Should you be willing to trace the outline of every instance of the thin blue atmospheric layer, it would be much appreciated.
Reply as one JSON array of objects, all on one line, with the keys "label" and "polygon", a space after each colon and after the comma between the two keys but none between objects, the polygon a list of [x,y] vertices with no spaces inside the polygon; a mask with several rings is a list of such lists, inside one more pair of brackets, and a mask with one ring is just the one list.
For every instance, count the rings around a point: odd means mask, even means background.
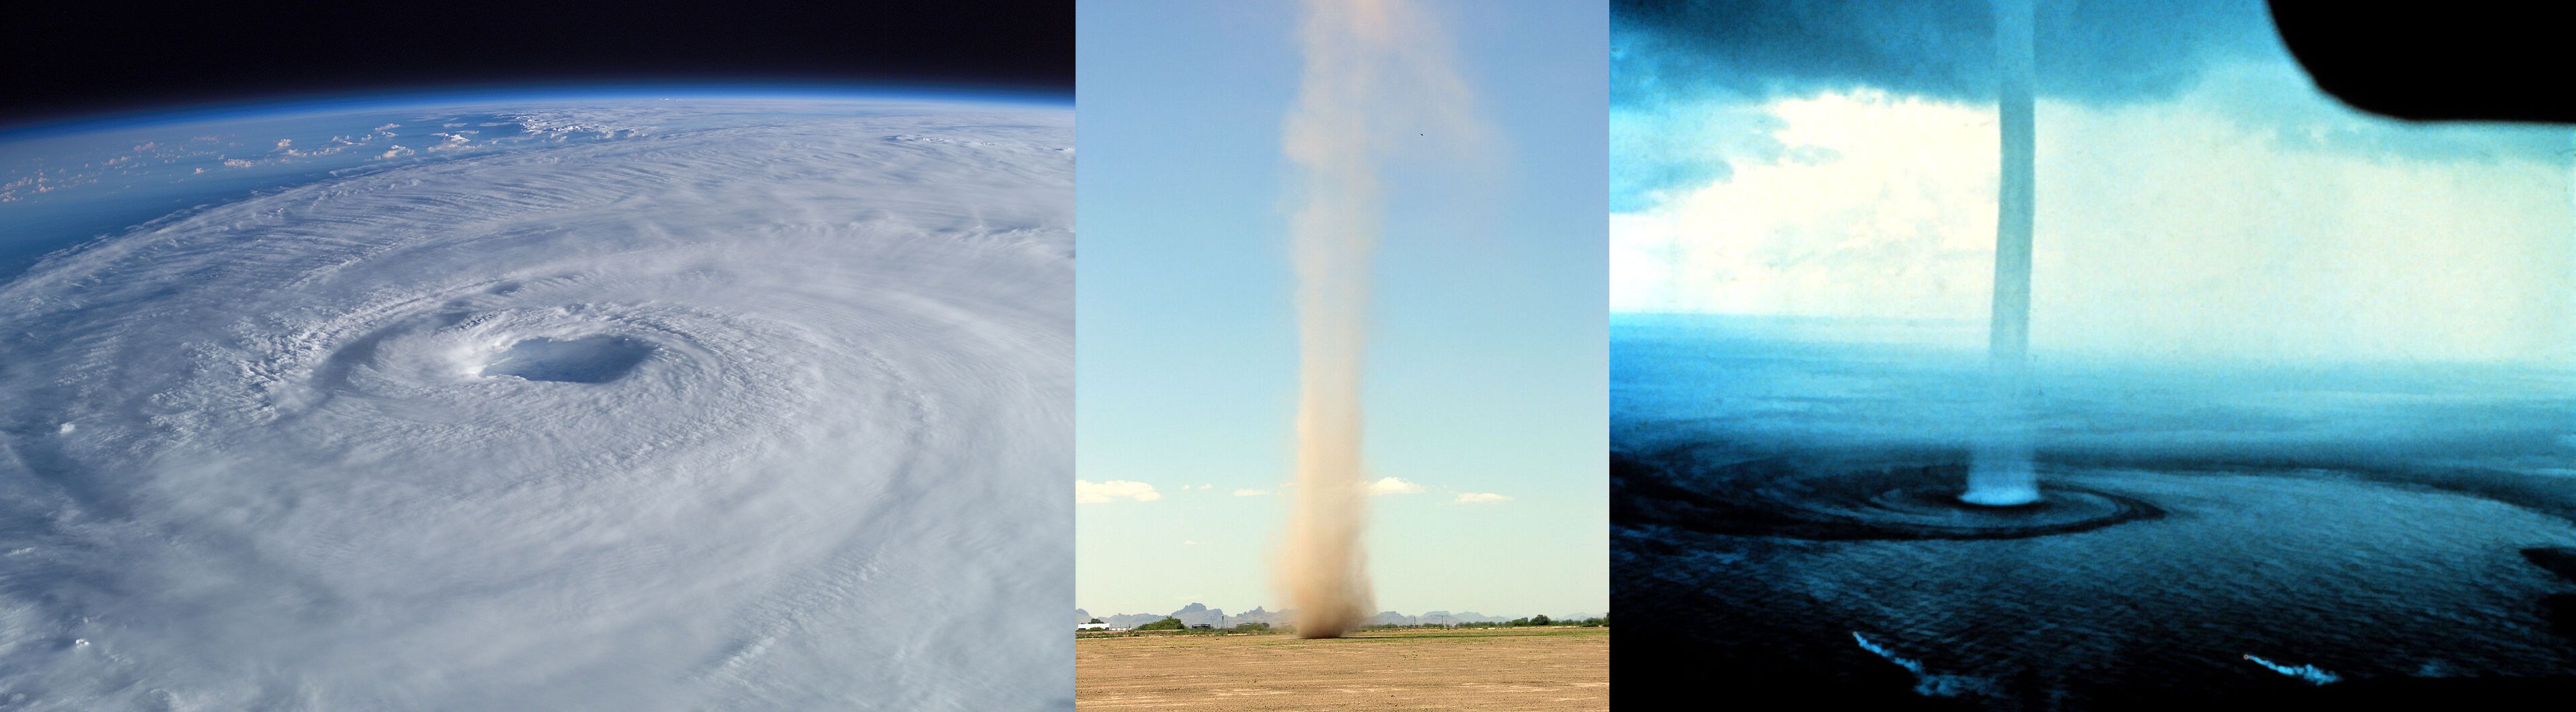
[{"label": "thin blue atmospheric layer", "polygon": [[[780,118],[777,102],[863,113],[883,112],[908,103],[1069,108],[1061,96],[834,87],[673,87],[575,87],[458,93],[410,93],[190,107],[0,128],[0,282],[16,277],[47,254],[165,217],[290,186],[393,168],[529,148],[635,137],[639,129],[584,122],[575,112],[587,106],[631,105],[636,102],[759,103],[759,115]],[[721,120],[720,110],[702,118]]]},{"label": "thin blue atmospheric layer", "polygon": [[645,83],[538,85],[472,90],[437,90],[259,98],[239,101],[47,119],[0,126],[0,145],[23,139],[86,133],[114,129],[143,128],[188,124],[475,106],[552,106],[583,102],[626,103],[644,100],[780,100],[818,102],[845,101],[884,106],[894,102],[915,101],[946,105],[989,104],[1049,108],[1071,108],[1070,96],[1058,93],[994,90],[940,90],[842,85]]}]

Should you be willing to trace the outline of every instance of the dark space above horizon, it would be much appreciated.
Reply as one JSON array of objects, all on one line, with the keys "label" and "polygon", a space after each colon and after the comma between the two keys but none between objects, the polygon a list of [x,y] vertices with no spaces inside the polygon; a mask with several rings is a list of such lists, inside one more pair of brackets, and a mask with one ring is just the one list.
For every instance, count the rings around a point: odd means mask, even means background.
[{"label": "dark space above horizon", "polygon": [[116,1],[20,5],[0,25],[0,61],[11,69],[0,81],[0,125],[51,123],[89,115],[155,110],[199,104],[525,85],[664,83],[829,84],[1070,96],[1073,83],[1072,3],[1018,0],[935,3],[760,3],[645,4],[577,0],[536,5],[469,0],[429,8],[265,2],[180,5]]}]

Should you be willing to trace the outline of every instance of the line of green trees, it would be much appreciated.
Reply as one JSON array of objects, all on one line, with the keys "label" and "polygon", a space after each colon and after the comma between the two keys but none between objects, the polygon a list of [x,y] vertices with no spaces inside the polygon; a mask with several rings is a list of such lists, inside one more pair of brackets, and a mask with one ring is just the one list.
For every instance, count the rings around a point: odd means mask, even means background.
[{"label": "line of green trees", "polygon": [[1189,627],[1178,618],[1166,617],[1158,621],[1137,626],[1132,630],[1141,631],[1168,630],[1184,630]]},{"label": "line of green trees", "polygon": [[[1160,620],[1137,626],[1124,632],[1129,634],[1148,631],[1175,631],[1191,633],[1219,633],[1264,634],[1284,632],[1290,632],[1294,629],[1285,626],[1275,627],[1269,623],[1243,623],[1228,628],[1218,629],[1206,625],[1192,626],[1175,617],[1166,617]],[[1115,637],[1116,633],[1106,631],[1086,633],[1087,636],[1102,636]]]},{"label": "line of green trees", "polygon": [[1608,616],[1593,617],[1576,620],[1561,620],[1541,615],[1496,622],[1457,622],[1444,625],[1439,623],[1425,623],[1418,625],[1408,625],[1388,624],[1365,626],[1370,629],[1384,629],[1424,627],[1473,628],[1543,626],[1608,627],[1610,622]]}]

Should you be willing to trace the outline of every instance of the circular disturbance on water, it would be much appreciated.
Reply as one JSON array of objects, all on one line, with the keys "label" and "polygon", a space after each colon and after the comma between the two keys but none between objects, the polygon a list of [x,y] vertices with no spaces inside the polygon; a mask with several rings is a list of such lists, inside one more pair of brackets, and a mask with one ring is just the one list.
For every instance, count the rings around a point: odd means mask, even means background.
[{"label": "circular disturbance on water", "polygon": [[[1659,466],[1679,471],[1634,480],[1658,488],[1663,504],[1623,514],[1622,519],[1714,533],[1830,540],[2009,539],[2082,532],[2127,522],[2163,517],[2165,510],[2142,498],[2071,483],[2043,482],[2038,502],[2007,507],[1976,505],[1961,500],[1967,468],[1961,464],[1866,467],[1847,464],[1814,464],[1779,458],[1715,464],[1680,456],[1667,458]],[[1729,482],[1725,487],[1700,488],[1690,483]]]}]

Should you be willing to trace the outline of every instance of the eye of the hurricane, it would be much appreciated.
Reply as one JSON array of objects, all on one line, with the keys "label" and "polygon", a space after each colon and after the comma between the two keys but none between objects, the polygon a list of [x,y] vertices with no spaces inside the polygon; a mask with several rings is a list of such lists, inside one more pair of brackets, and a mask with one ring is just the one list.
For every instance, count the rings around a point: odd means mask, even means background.
[{"label": "eye of the hurricane", "polygon": [[527,380],[595,384],[615,381],[631,373],[654,353],[655,347],[648,342],[622,336],[599,335],[571,339],[531,338],[510,345],[479,371],[485,376],[512,376]]}]

